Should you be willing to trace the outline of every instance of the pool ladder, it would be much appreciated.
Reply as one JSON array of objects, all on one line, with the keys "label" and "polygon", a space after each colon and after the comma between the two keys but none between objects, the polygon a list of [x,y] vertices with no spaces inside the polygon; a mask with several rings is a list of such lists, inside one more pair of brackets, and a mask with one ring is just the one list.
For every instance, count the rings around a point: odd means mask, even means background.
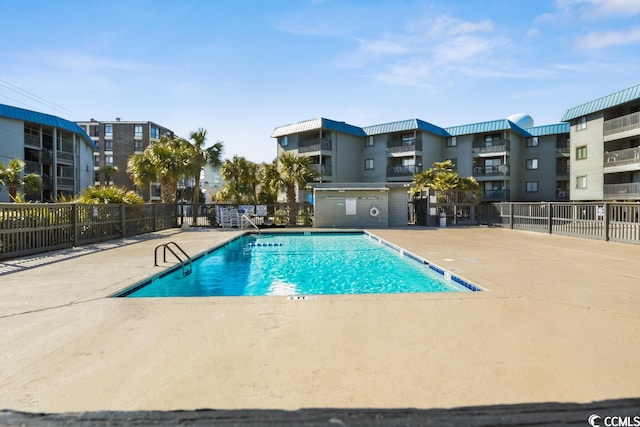
[{"label": "pool ladder", "polygon": [[261,230],[260,229],[247,215],[243,214],[241,217],[240,224],[241,229],[244,229],[245,223],[247,224],[251,224],[258,232],[258,234],[261,234]]},{"label": "pool ladder", "polygon": [[[172,241],[167,243],[161,244],[157,246],[154,251],[154,265],[158,266],[157,256],[158,254],[158,249],[162,247],[163,249],[163,262],[167,263],[166,256],[167,250],[170,252],[179,260],[184,278],[192,272],[192,260],[184,250],[175,242]],[[173,246],[187,259],[184,259],[171,248]]]}]

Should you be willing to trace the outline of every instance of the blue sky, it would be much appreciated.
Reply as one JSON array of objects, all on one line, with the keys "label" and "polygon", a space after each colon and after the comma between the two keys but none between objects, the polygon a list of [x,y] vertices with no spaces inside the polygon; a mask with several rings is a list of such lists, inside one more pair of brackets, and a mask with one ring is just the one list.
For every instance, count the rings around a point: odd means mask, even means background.
[{"label": "blue sky", "polygon": [[243,1],[195,0],[147,0],[73,1],[0,0],[0,103],[49,113],[74,121],[115,119],[157,122],[184,137],[200,127],[207,129],[210,143],[223,140],[226,159],[238,154],[257,162],[274,160],[277,146],[270,136],[275,127],[320,116],[361,126],[418,118],[443,127],[500,119],[515,113],[531,114],[537,125],[558,123],[567,109],[640,83],[640,0],[387,0],[247,0]]}]

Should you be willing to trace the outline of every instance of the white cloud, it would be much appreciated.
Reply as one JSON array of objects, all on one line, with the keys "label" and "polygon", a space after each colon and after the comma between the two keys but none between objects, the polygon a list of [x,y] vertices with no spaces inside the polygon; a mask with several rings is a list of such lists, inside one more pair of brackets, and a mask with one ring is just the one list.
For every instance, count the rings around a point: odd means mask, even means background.
[{"label": "white cloud", "polygon": [[578,46],[584,49],[600,49],[612,46],[617,46],[621,45],[634,44],[640,41],[640,27],[635,28],[613,31],[592,32],[587,34],[580,39],[578,43]]}]

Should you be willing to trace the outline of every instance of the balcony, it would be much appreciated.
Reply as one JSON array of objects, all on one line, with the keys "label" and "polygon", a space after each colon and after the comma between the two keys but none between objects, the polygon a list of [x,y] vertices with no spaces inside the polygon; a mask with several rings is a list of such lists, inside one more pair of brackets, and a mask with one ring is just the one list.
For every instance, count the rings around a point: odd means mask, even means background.
[{"label": "balcony", "polygon": [[323,164],[314,164],[310,165],[311,168],[312,169],[319,173],[324,177],[333,175],[332,174],[332,167],[331,165]]},{"label": "balcony", "polygon": [[413,153],[417,151],[422,152],[422,141],[419,139],[414,138],[410,139],[405,139],[401,141],[387,141],[387,152],[391,155],[400,154]]},{"label": "balcony", "polygon": [[57,177],[56,181],[58,188],[72,189],[74,188],[75,180],[73,177]]},{"label": "balcony", "polygon": [[570,146],[567,144],[563,144],[561,145],[557,145],[556,148],[556,153],[558,156],[565,157],[569,157],[570,155]]},{"label": "balcony", "polygon": [[75,154],[66,152],[58,151],[56,154],[58,163],[62,163],[73,164],[74,162],[74,155]]},{"label": "balcony", "polygon": [[298,148],[299,153],[304,153],[326,151],[332,151],[332,142],[330,139],[326,139],[316,139],[300,141]]},{"label": "balcony", "polygon": [[640,199],[640,182],[635,182],[633,183],[611,184],[605,184],[603,188],[603,198],[606,200],[636,200]]},{"label": "balcony", "polygon": [[483,200],[486,201],[505,201],[509,200],[510,194],[509,190],[484,190],[483,195]]},{"label": "balcony", "polygon": [[604,121],[603,134],[605,136],[631,131],[636,129],[640,129],[640,112],[635,112],[627,115]]},{"label": "balcony", "polygon": [[473,176],[478,177],[485,177],[506,176],[510,176],[510,170],[509,165],[493,165],[489,166],[475,166],[473,169]]},{"label": "balcony", "polygon": [[635,147],[627,149],[608,152],[604,152],[604,166],[605,168],[609,167],[624,166],[632,165],[640,168],[640,147]]},{"label": "balcony", "polygon": [[473,143],[472,150],[473,154],[481,156],[485,155],[494,155],[502,153],[510,152],[510,140],[501,140],[499,141],[493,141],[489,146],[486,142],[478,143]]},{"label": "balcony", "polygon": [[40,139],[39,135],[35,135],[27,133],[25,133],[24,136],[24,143],[25,147],[39,149],[41,148]]},{"label": "balcony", "polygon": [[387,177],[411,177],[415,174],[421,172],[422,170],[421,166],[412,165],[408,166],[400,165],[396,165],[387,167]]}]

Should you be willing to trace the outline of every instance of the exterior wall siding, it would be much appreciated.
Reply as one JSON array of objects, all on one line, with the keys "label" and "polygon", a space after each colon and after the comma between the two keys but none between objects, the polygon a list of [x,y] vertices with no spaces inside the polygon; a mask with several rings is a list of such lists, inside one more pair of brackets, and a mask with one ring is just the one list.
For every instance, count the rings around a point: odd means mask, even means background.
[{"label": "exterior wall siding", "polygon": [[[389,207],[388,192],[384,190],[346,190],[340,192],[320,190],[316,189],[314,193],[314,220],[313,227],[323,228],[344,227],[354,227],[358,228],[367,227],[372,228],[389,226]],[[346,215],[348,199],[355,200],[356,206],[355,215]],[[371,210],[374,206],[378,211],[378,215],[371,215]],[[406,219],[403,225],[407,224]]]},{"label": "exterior wall siding", "polygon": [[[571,128],[570,153],[570,162],[571,166],[570,183],[571,199],[577,201],[602,200],[604,179],[603,172],[604,149],[603,134],[603,115],[601,112],[589,116],[587,122],[587,128],[578,130],[577,121],[572,121]],[[577,160],[576,155],[577,147],[587,146],[587,159]],[[586,176],[587,184],[587,188],[577,188],[577,182],[579,176]]]},{"label": "exterior wall siding", "polygon": [[389,227],[403,227],[407,225],[408,221],[408,193],[406,188],[391,188],[388,194],[389,219],[388,222]]},{"label": "exterior wall siding", "polygon": [[[0,161],[4,166],[8,166],[9,161],[15,158],[24,159],[24,122],[0,117]],[[0,202],[10,202],[9,193],[4,185],[0,190]]]}]

